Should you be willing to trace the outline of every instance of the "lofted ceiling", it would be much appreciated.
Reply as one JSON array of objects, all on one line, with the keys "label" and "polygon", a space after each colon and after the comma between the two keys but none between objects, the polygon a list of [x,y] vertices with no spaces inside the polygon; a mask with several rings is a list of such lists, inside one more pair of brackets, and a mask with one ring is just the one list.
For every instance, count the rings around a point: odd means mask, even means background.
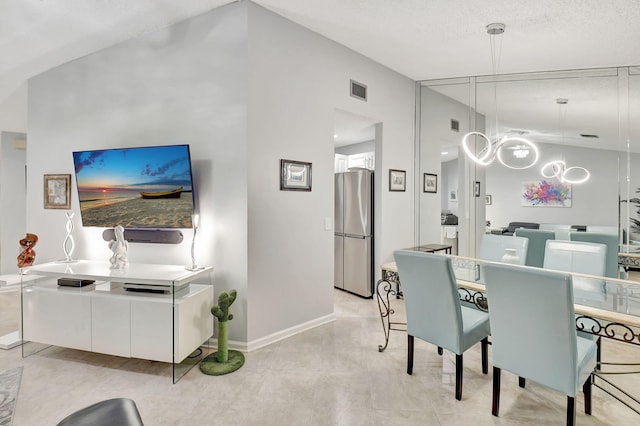
[{"label": "lofted ceiling", "polygon": [[[493,22],[504,22],[507,28],[503,41],[499,73],[585,68],[640,64],[640,0],[492,0],[488,1],[460,0],[254,0],[258,4],[352,49],[414,80],[492,74],[489,40],[484,26]],[[53,67],[128,39],[231,2],[223,0],[2,0],[0,6],[0,130],[26,131],[26,80]]]}]

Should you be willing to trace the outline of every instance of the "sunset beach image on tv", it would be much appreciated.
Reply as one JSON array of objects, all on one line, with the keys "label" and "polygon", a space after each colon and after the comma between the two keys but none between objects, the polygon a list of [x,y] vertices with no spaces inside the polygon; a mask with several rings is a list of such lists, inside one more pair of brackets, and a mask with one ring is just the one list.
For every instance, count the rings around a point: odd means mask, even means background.
[{"label": "sunset beach image on tv", "polygon": [[194,208],[193,188],[189,145],[170,145],[166,146],[143,147],[97,150],[73,152],[76,182],[83,226],[92,227],[113,227],[120,225],[126,228],[191,228]]}]

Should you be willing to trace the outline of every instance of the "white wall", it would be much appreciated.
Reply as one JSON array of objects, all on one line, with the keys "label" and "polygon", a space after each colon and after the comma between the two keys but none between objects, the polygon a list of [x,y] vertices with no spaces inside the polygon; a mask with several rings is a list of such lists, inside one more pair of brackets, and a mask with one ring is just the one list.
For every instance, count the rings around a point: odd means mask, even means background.
[{"label": "white wall", "polygon": [[[0,132],[0,261],[0,274],[12,274],[18,272],[17,257],[20,252],[19,240],[25,237],[26,232],[25,225],[25,205],[26,201],[25,182],[26,151],[24,147],[16,148],[16,141],[20,147],[26,139],[25,133]],[[39,248],[36,244],[35,250],[38,254]]]},{"label": "white wall", "polygon": [[447,211],[457,216],[458,214],[458,203],[457,198],[455,201],[451,200],[450,191],[455,190],[457,193],[458,185],[458,158],[441,164],[442,187],[441,196],[442,210],[443,212]]},{"label": "white wall", "polygon": [[[247,32],[246,3],[235,3],[57,67],[29,80],[27,229],[39,235],[37,262],[44,262],[63,258],[62,242],[66,233],[64,211],[43,209],[42,175],[46,173],[73,173],[72,151],[79,150],[182,143],[190,144],[201,220],[198,243],[199,264],[213,265],[216,295],[222,290],[237,289],[240,297],[233,307],[236,319],[230,323],[230,339],[246,341],[247,268]],[[183,230],[185,241],[178,245],[148,244],[131,244],[129,250],[130,262],[190,264],[191,230]],[[112,255],[101,235],[103,228],[81,228],[77,193],[72,193],[72,210],[76,212],[76,251],[73,257],[106,260]]]},{"label": "white wall", "polygon": [[[618,152],[612,151],[543,144],[538,144],[541,155],[538,166],[523,170],[510,170],[496,161],[486,170],[486,194],[492,195],[492,205],[486,207],[486,217],[491,223],[491,227],[506,227],[509,222],[518,221],[541,223],[558,223],[574,225],[618,225]],[[553,159],[564,159],[568,166],[579,166],[587,168],[591,173],[591,178],[585,183],[572,185],[572,204],[571,208],[522,206],[523,183],[527,181],[539,181],[543,178],[540,173],[540,167]]]},{"label": "white wall", "polygon": [[27,131],[27,100],[28,98],[27,83],[26,81],[21,84],[16,84],[16,88],[11,93],[7,93],[0,103],[0,131],[23,133]]},{"label": "white wall", "polygon": [[335,148],[335,153],[339,154],[348,155],[360,154],[364,153],[375,152],[375,140],[371,140],[373,141],[368,141],[344,146]]},{"label": "white wall", "polygon": [[[620,173],[621,177],[620,182],[620,194],[621,200],[627,200],[640,199],[640,173],[635,171],[640,164],[640,154],[635,153],[631,153],[628,159],[625,153],[621,158]],[[620,209],[620,227],[628,231],[632,229],[631,238],[636,241],[640,240],[640,233],[634,231],[634,227],[629,219],[635,219],[640,220],[640,206],[633,202],[629,203],[623,202]],[[629,169],[627,172],[627,160]],[[638,141],[635,137],[633,140]]]},{"label": "white wall", "polygon": [[[413,245],[413,150],[414,82],[352,51],[254,4],[250,4],[249,35],[250,64],[249,69],[249,207],[249,341],[333,313],[333,229],[325,230],[324,219],[333,220],[334,156],[333,136],[335,108],[382,122],[377,128],[376,164],[375,273],[379,274],[378,264],[392,260],[392,250]],[[280,158],[313,162],[313,192],[279,191],[278,168]],[[388,172],[389,168],[407,170],[407,192],[388,192]],[[350,78],[368,85],[368,103],[351,97],[348,91]]]},{"label": "white wall", "polygon": [[[420,133],[418,141],[419,147],[419,169],[418,173],[420,185],[419,192],[419,244],[440,243],[440,215],[443,210],[449,210],[448,200],[449,182],[442,170],[441,157],[441,147],[454,143],[452,139],[459,134],[450,130],[450,118],[461,119],[461,128],[468,128],[468,109],[459,108],[448,98],[428,88],[420,87]],[[437,174],[437,193],[425,193],[423,188],[424,182],[424,173]]]},{"label": "white wall", "polygon": [[[466,105],[427,87],[420,87],[420,117],[419,156],[421,186],[423,173],[434,173],[438,175],[438,194],[426,193],[420,188],[420,210],[419,214],[420,226],[420,244],[440,242],[440,213],[448,209],[459,217],[458,232],[459,240],[458,253],[465,256],[474,254],[475,235],[470,234],[470,230],[476,229],[475,220],[476,203],[470,203],[469,194],[474,194],[466,184],[475,180],[481,180],[484,186],[484,176],[475,172],[474,165],[464,158],[463,151],[459,149],[458,159],[456,167],[443,168],[441,161],[441,150],[445,147],[450,150],[460,147],[463,135],[470,130],[484,131],[484,116],[475,113],[475,122],[471,122],[470,117],[474,117],[473,111]],[[457,202],[449,202],[449,192],[452,188],[457,190]],[[459,121],[459,131],[451,131],[451,118]],[[469,85],[459,84],[458,90]]]},{"label": "white wall", "polygon": [[[42,174],[47,173],[73,173],[72,151],[114,147],[190,143],[202,226],[199,232],[198,263],[214,265],[215,292],[237,288],[240,297],[232,308],[235,318],[230,324],[230,340],[250,349],[305,325],[333,318],[333,229],[325,230],[325,218],[333,219],[334,113],[336,108],[383,121],[377,128],[376,274],[380,263],[392,260],[392,250],[413,244],[413,182],[409,179],[405,193],[388,193],[388,168],[404,169],[413,176],[414,82],[372,61],[249,2],[241,1],[55,68],[29,80],[29,137],[27,197],[27,228],[40,236],[38,263],[63,258],[65,212],[42,209]],[[130,244],[130,262],[189,264],[190,230],[184,230],[185,241],[178,245]],[[313,162],[313,192],[279,191],[279,160],[283,158]],[[106,259],[111,255],[99,229],[81,227],[77,196],[72,194],[72,210],[76,212],[76,258]],[[369,103],[360,101],[348,95],[350,77],[369,86]]]}]

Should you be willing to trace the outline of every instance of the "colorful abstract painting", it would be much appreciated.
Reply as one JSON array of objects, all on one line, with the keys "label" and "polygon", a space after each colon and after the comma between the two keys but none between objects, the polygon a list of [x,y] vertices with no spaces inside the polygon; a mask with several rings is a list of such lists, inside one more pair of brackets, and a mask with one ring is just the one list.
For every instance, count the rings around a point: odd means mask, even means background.
[{"label": "colorful abstract painting", "polygon": [[571,185],[554,180],[543,180],[541,181],[527,182],[523,184],[522,206],[553,207],[571,207],[572,200]]}]

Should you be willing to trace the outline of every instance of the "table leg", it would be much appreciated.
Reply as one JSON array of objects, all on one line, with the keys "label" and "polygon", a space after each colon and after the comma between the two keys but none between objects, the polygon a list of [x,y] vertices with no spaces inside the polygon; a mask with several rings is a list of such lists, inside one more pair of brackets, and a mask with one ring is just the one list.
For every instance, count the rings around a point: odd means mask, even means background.
[{"label": "table leg", "polygon": [[[386,270],[383,274],[383,278],[376,283],[376,293],[385,340],[384,345],[378,345],[379,352],[383,352],[387,348],[390,335],[390,331],[394,330],[399,331],[406,331],[406,329],[398,328],[393,328],[396,326],[406,325],[406,323],[395,322],[391,321],[391,315],[395,313],[390,304],[390,298],[394,296],[398,297],[398,283],[385,274]],[[396,273],[394,277],[398,277]]]}]

